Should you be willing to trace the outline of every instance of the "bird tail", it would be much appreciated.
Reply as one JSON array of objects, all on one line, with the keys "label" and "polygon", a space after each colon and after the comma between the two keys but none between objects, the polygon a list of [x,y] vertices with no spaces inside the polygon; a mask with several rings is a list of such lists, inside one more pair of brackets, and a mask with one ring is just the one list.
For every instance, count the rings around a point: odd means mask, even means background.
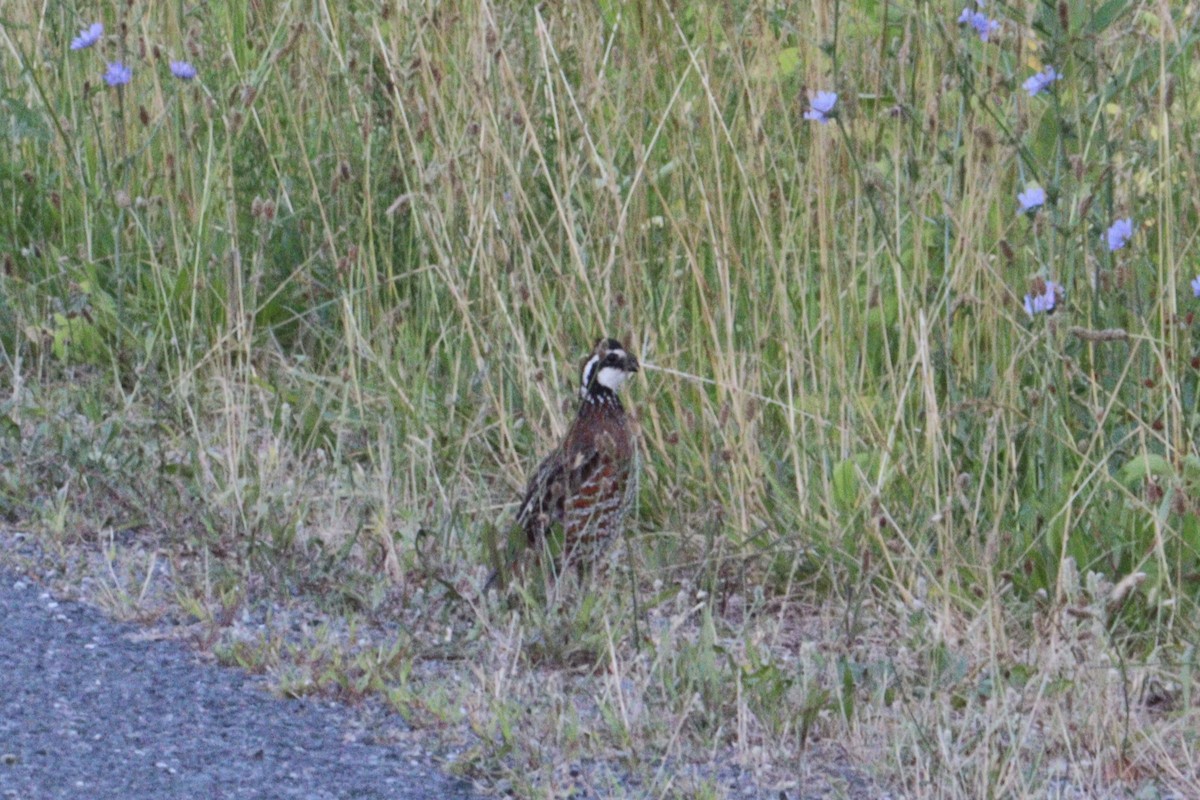
[{"label": "bird tail", "polygon": [[515,574],[520,565],[520,557],[510,558],[502,565],[493,570],[481,587],[481,594],[486,594],[494,588],[504,589]]},{"label": "bird tail", "polygon": [[482,586],[480,594],[486,594],[495,586],[501,575],[501,569],[494,569]]}]

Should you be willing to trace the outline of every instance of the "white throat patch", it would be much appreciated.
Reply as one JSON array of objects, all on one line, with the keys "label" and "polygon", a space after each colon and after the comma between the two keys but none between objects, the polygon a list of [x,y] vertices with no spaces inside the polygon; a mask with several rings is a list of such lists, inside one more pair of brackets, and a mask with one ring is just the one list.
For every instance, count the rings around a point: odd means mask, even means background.
[{"label": "white throat patch", "polygon": [[630,373],[618,368],[606,366],[600,369],[597,379],[598,383],[616,393],[624,382],[628,377]]}]

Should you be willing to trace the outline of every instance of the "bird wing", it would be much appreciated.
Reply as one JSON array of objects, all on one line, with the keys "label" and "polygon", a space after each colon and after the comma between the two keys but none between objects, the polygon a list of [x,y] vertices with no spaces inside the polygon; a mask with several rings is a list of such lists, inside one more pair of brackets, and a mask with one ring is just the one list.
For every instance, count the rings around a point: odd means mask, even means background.
[{"label": "bird wing", "polygon": [[540,545],[546,531],[552,524],[561,522],[563,518],[567,481],[561,452],[555,451],[545,458],[533,473],[526,488],[523,501],[517,512],[517,522],[525,530],[530,546]]}]

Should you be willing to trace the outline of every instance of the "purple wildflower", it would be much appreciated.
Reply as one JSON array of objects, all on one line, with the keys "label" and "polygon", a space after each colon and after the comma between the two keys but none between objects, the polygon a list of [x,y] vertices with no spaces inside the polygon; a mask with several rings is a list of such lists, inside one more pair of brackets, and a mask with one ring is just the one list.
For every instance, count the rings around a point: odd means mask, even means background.
[{"label": "purple wildflower", "polygon": [[964,8],[958,20],[959,25],[970,25],[975,31],[982,42],[988,42],[991,34],[999,30],[1000,24],[997,20],[991,19],[981,11],[973,11],[968,8]]},{"label": "purple wildflower", "polygon": [[1194,279],[1190,283],[1193,293],[1195,297],[1200,298],[1200,275]]},{"label": "purple wildflower", "polygon": [[111,86],[123,86],[133,79],[133,68],[126,66],[119,61],[111,61],[104,73],[104,82]]},{"label": "purple wildflower", "polygon": [[1115,251],[1124,248],[1134,233],[1133,223],[1131,218],[1117,219],[1106,232],[1107,244],[1110,251]]},{"label": "purple wildflower", "polygon": [[77,50],[89,48],[96,44],[103,35],[104,27],[102,23],[97,22],[81,30],[78,36],[71,41],[70,46],[70,50]]},{"label": "purple wildflower", "polygon": [[1044,204],[1046,200],[1046,194],[1043,188],[1035,185],[1018,194],[1017,199],[1020,206],[1020,213],[1026,213],[1033,212]]},{"label": "purple wildflower", "polygon": [[109,62],[103,76],[104,81],[110,86],[115,87],[128,84],[132,77],[132,69],[121,62]]},{"label": "purple wildflower", "polygon": [[1053,66],[1047,66],[1044,70],[1033,75],[1022,84],[1024,89],[1028,92],[1029,96],[1032,97],[1048,89],[1052,83],[1061,77]]},{"label": "purple wildflower", "polygon": [[197,75],[197,70],[190,62],[179,60],[181,61],[171,61],[169,66],[172,74],[177,78],[183,80],[193,80]]},{"label": "purple wildflower", "polygon": [[836,92],[818,91],[815,97],[810,100],[810,109],[804,113],[804,119],[826,124],[831,116],[838,97]]},{"label": "purple wildflower", "polygon": [[1024,300],[1024,307],[1027,313],[1031,318],[1037,313],[1052,313],[1056,306],[1058,295],[1062,289],[1061,285],[1047,279],[1043,293],[1033,295],[1026,294]]}]

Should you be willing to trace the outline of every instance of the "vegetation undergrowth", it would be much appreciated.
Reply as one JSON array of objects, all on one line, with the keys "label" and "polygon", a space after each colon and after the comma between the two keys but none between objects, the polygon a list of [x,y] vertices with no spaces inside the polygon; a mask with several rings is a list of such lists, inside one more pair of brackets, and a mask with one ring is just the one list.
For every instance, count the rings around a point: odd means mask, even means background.
[{"label": "vegetation undergrowth", "polygon": [[[877,785],[900,795],[975,798],[1131,792],[1200,795],[1193,683],[1200,565],[1199,340],[1195,315],[1200,94],[1192,94],[1200,14],[1194,5],[1114,0],[1017,0],[993,3],[445,4],[382,0],[338,4],[126,2],[105,8],[15,0],[0,13],[2,116],[0,162],[0,513],[57,548],[142,546],[173,565],[180,607],[217,631],[254,599],[306,595],[350,623],[385,622],[395,638],[354,650],[323,632],[302,649],[279,639],[221,644],[227,662],[278,671],[282,693],[380,694],[432,729],[460,726],[471,734],[454,768],[522,796],[564,796],[580,780],[606,795],[721,796],[733,780],[775,789]],[[528,470],[562,433],[573,411],[578,362],[598,335],[618,336],[644,364],[626,394],[642,441],[639,498],[626,542],[588,577],[484,598],[478,591]],[[110,569],[108,603],[134,613],[151,577]],[[452,677],[418,668],[434,659],[463,667]],[[719,753],[727,772],[697,769]]]}]

